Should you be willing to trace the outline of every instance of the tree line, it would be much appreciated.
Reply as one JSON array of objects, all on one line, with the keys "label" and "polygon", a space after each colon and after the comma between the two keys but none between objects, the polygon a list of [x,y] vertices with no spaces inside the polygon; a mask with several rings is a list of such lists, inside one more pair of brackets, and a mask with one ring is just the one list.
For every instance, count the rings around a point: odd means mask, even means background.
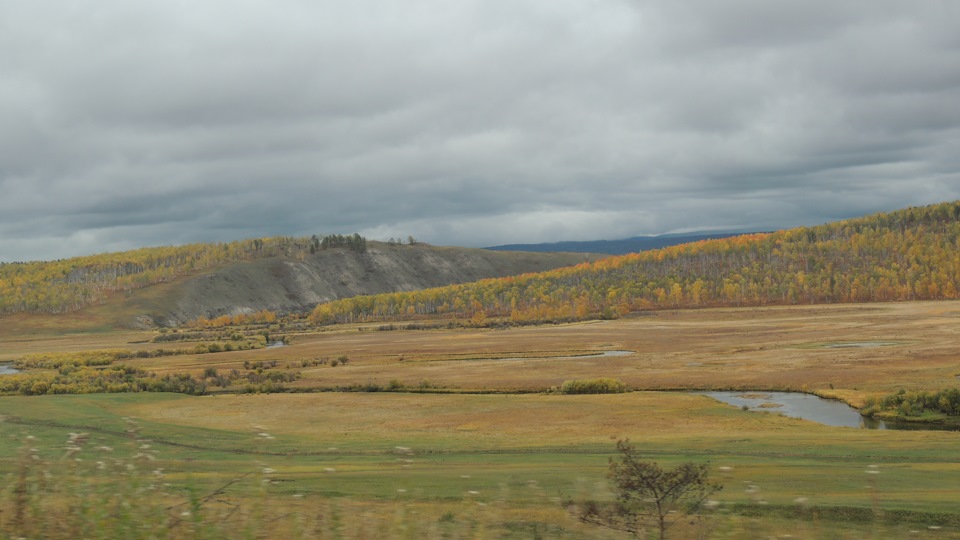
[{"label": "tree line", "polygon": [[310,252],[315,253],[320,250],[324,250],[334,248],[346,248],[359,253],[364,253],[367,249],[367,240],[359,234],[355,233],[352,235],[328,235],[321,238],[315,235],[311,237],[311,243]]}]

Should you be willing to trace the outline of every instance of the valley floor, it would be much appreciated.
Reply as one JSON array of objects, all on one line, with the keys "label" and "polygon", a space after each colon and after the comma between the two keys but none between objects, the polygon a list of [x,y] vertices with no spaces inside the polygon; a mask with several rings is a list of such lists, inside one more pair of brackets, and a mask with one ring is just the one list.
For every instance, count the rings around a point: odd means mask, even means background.
[{"label": "valley floor", "polygon": [[[436,392],[319,392],[193,396],[161,393],[0,397],[0,472],[6,479],[0,517],[0,532],[54,537],[76,525],[53,505],[86,500],[88,506],[126,492],[136,507],[155,505],[169,537],[216,536],[238,526],[259,535],[282,521],[290,536],[475,538],[517,537],[609,538],[612,533],[578,523],[565,509],[563,502],[611,497],[605,476],[616,438],[629,438],[648,458],[669,465],[689,460],[710,462],[713,479],[725,485],[709,521],[681,532],[717,538],[883,538],[960,537],[960,463],[956,460],[960,432],[878,431],[829,427],[772,413],[746,412],[703,396],[664,391],[688,388],[788,389],[815,391],[859,404],[864,398],[898,390],[955,388],[960,370],[960,302],[928,302],[661,312],[626,320],[498,330],[377,331],[375,327],[340,327],[292,337],[290,345],[276,349],[130,360],[138,368],[172,372],[241,369],[244,362],[271,361],[302,374],[292,386],[306,391],[356,383]],[[11,340],[9,357],[27,352],[149,347],[150,334],[122,332]],[[561,395],[545,392],[569,379],[612,377],[645,391],[606,395]],[[142,486],[153,486],[156,497],[103,486],[125,486],[138,473]],[[349,357],[348,364],[301,367],[302,359]],[[206,517],[187,527],[181,515],[181,503]],[[129,526],[110,512],[95,518],[114,528]],[[83,435],[76,451],[65,445],[71,433]],[[54,524],[30,522],[31,511]],[[161,485],[148,481],[156,472],[164,478]],[[596,355],[605,351],[631,351],[611,356]]]}]

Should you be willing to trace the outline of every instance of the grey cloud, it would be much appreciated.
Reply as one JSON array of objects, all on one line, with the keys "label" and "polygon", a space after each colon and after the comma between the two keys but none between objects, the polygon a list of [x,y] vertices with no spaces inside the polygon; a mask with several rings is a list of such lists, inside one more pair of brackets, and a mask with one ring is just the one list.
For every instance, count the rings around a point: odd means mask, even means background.
[{"label": "grey cloud", "polygon": [[730,2],[570,1],[279,2],[269,5],[250,3],[102,2],[89,6],[53,1],[0,4],[0,260],[56,257],[149,245],[276,235],[359,231],[374,238],[413,235],[431,243],[468,245],[606,238],[682,230],[795,226],[960,197],[960,42],[955,31],[960,15],[955,3],[734,1]]}]

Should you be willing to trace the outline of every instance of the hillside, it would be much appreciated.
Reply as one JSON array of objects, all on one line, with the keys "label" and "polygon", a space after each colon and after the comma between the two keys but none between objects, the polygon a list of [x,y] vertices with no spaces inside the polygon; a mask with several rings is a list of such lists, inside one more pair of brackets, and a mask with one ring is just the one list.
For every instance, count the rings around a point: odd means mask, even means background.
[{"label": "hillside", "polygon": [[113,311],[122,312],[143,324],[171,325],[197,318],[264,310],[284,312],[308,310],[320,302],[356,295],[411,290],[547,270],[599,258],[582,254],[499,253],[486,250],[368,242],[360,235],[317,238],[267,238],[224,243],[152,248],[47,262],[0,264],[0,314],[30,313],[48,315],[60,315],[111,302]]},{"label": "hillside", "polygon": [[308,311],[319,303],[355,296],[422,289],[475,281],[487,278],[509,276],[570,266],[584,261],[584,254],[528,253],[500,253],[477,249],[412,245],[396,245],[372,242],[366,252],[360,253],[347,249],[330,249],[300,258],[276,257],[232,263],[187,280],[163,302],[174,302],[172,307],[150,310],[157,324],[168,326],[199,318],[258,311],[264,309],[283,313]]},{"label": "hillside", "polygon": [[739,232],[711,232],[655,235],[657,236],[639,236],[615,240],[573,241],[568,241],[549,243],[525,244],[510,244],[489,247],[485,249],[500,251],[557,252],[600,253],[614,255],[620,255],[656,249],[704,240],[727,238],[747,234],[746,230]]},{"label": "hillside", "polygon": [[607,259],[534,275],[492,280],[407,294],[356,298],[318,305],[311,317],[321,323],[395,319],[416,316],[474,317],[478,323],[487,317],[508,317],[515,322],[575,320],[618,317],[643,310],[715,306],[745,306],[943,299],[957,299],[960,288],[960,201],[873,215],[819,226],[699,242]]}]

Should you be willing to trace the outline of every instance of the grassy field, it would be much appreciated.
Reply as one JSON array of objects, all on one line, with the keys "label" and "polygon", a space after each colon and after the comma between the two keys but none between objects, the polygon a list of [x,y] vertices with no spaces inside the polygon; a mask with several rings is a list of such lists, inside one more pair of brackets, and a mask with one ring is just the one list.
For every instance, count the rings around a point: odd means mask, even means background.
[{"label": "grassy field", "polygon": [[[130,360],[129,364],[159,373],[187,371],[199,376],[207,367],[225,370],[242,368],[243,362],[276,361],[279,368],[300,371],[302,378],[292,386],[304,389],[371,383],[386,385],[393,379],[412,387],[424,381],[441,388],[468,391],[543,391],[572,378],[615,377],[638,389],[744,388],[808,390],[834,394],[858,405],[865,395],[890,393],[899,389],[940,389],[954,384],[960,372],[960,302],[904,303],[667,311],[624,320],[520,328],[405,331],[378,331],[376,326],[332,327],[319,332],[292,336],[290,346],[274,349]],[[16,324],[0,329],[4,345],[0,360],[11,360],[29,352],[114,348],[134,350],[193,346],[191,344],[148,343],[152,332],[83,332],[54,336],[16,333],[25,323],[18,319]],[[349,365],[300,367],[301,361],[322,358],[334,359],[346,355]],[[622,356],[595,356],[605,351],[630,351]]]},{"label": "grassy field", "polygon": [[[960,369],[960,304],[953,302],[913,303],[663,312],[626,320],[500,330],[377,331],[372,327],[341,327],[293,337],[290,346],[252,351],[137,359],[128,362],[148,370],[175,372],[242,368],[243,362],[277,361],[278,368],[301,371],[300,390],[395,381],[414,387],[426,380],[432,390],[461,393],[341,392],[191,396],[160,394],[0,397],[0,468],[6,487],[0,521],[8,534],[17,505],[17,479],[25,474],[35,496],[21,506],[41,511],[61,498],[106,497],[103,486],[129,483],[99,472],[97,463],[134,465],[145,483],[160,468],[164,483],[138,504],[171,510],[235,481],[221,494],[195,508],[219,517],[211,522],[167,524],[168,537],[234,534],[263,535],[281,525],[291,537],[608,538],[614,534],[578,523],[564,510],[562,501],[610,497],[604,476],[617,438],[629,438],[646,456],[668,465],[687,460],[711,462],[714,479],[725,485],[710,523],[676,532],[675,537],[750,538],[928,538],[960,538],[960,432],[875,431],[828,427],[771,413],[747,412],[698,395],[664,391],[686,388],[803,389],[837,395],[852,402],[898,389],[955,387]],[[85,332],[66,335],[20,333],[13,324],[0,331],[4,359],[31,352],[153,347],[150,332]],[[613,377],[646,391],[609,395],[559,395],[542,392],[568,379]],[[75,488],[45,495],[39,486],[45,474],[70,480]],[[350,357],[347,365],[300,367],[302,359]],[[64,449],[70,433],[86,433],[80,451]],[[631,351],[618,356],[587,356],[606,351]]]}]

